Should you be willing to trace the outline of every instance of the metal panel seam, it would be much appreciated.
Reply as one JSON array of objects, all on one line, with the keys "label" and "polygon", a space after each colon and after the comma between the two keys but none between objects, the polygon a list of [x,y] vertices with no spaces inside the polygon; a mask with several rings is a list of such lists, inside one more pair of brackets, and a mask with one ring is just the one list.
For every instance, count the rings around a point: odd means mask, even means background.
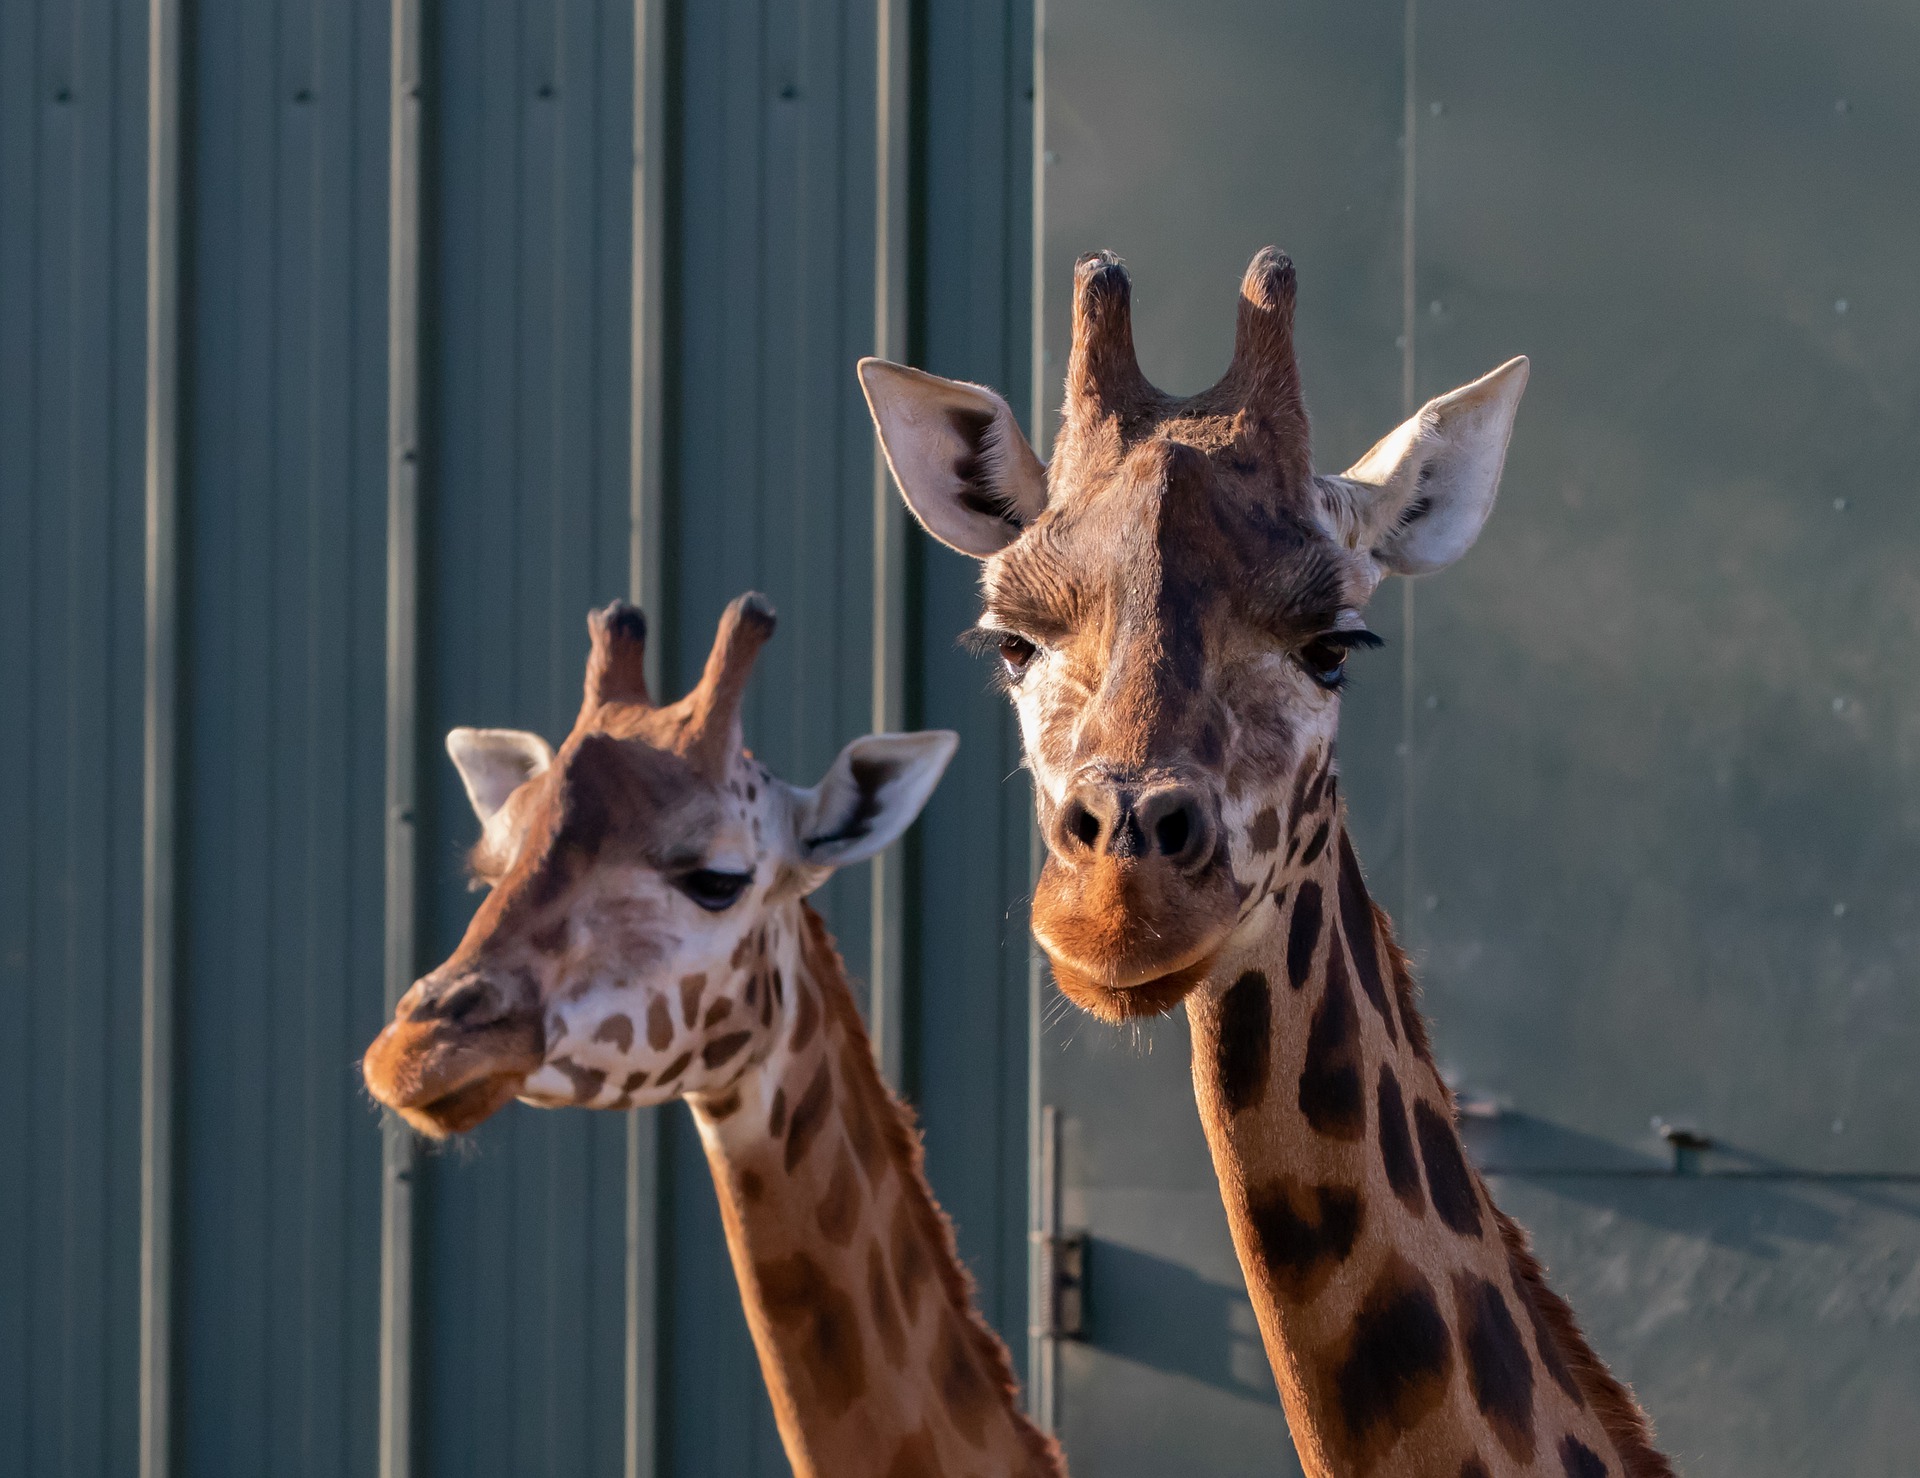
[{"label": "metal panel seam", "polygon": [[[874,352],[884,359],[903,360],[907,349],[907,248],[910,178],[910,24],[908,0],[878,0],[876,58]],[[904,702],[906,629],[906,535],[904,514],[876,436],[873,443],[874,535],[872,726],[878,732],[899,730],[907,721]],[[904,922],[906,862],[903,842],[873,860],[870,1017],[875,1048],[884,1076],[899,1085],[904,1067]]]},{"label": "metal panel seam", "polygon": [[181,20],[179,0],[149,0],[145,414],[145,493],[146,507],[142,871],[142,1159],[141,1186],[139,1466],[140,1478],[166,1478],[171,1469],[173,1224],[174,1220],[174,989],[176,940],[178,569]]},{"label": "metal panel seam", "polygon": [[[393,0],[390,37],[391,57],[389,219],[387,629],[386,654],[384,974],[388,1014],[412,982],[417,912],[415,813],[417,780],[418,530],[421,154],[421,0]],[[383,1147],[378,1467],[381,1478],[409,1478],[412,1457],[413,1347],[414,1139],[411,1131],[389,1113],[383,1123]]]},{"label": "metal panel seam", "polygon": [[[667,0],[638,0],[635,21],[632,217],[631,460],[629,585],[631,599],[664,629],[663,573],[664,363],[667,130]],[[659,1277],[661,1116],[656,1109],[633,1109],[628,1114],[625,1202],[626,1315],[623,1456],[624,1478],[651,1478],[658,1468]],[[658,629],[645,654],[646,682],[657,698],[662,693],[662,629]]]}]

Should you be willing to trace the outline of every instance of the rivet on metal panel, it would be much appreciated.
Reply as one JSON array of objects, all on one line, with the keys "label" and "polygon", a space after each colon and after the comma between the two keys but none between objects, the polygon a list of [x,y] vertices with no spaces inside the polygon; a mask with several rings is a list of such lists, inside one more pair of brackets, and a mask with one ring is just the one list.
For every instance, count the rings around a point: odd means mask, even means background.
[{"label": "rivet on metal panel", "polygon": [[1714,1140],[1690,1127],[1666,1122],[1656,1116],[1652,1122],[1655,1129],[1673,1150],[1673,1174],[1678,1175],[1698,1174],[1700,1153],[1713,1148]]}]

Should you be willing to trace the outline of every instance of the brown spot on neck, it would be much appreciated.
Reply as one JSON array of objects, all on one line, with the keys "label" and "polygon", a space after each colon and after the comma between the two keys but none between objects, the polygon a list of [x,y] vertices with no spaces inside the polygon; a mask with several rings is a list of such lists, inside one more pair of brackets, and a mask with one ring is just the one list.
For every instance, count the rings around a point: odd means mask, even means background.
[{"label": "brown spot on neck", "polygon": [[592,1041],[612,1044],[617,1052],[624,1054],[630,1050],[634,1036],[633,1022],[626,1014],[615,1012],[603,1019],[593,1033]]},{"label": "brown spot on neck", "polygon": [[862,1203],[861,1184],[844,1140],[837,1149],[833,1170],[824,1193],[816,1209],[816,1222],[821,1234],[832,1246],[845,1248],[850,1243],[857,1227]]},{"label": "brown spot on neck", "polygon": [[677,985],[682,1009],[682,1018],[685,1025],[690,1028],[694,1026],[698,1017],[700,1003],[707,981],[705,973],[697,973],[682,978]]},{"label": "brown spot on neck", "polygon": [[772,1325],[774,1338],[794,1356],[783,1365],[788,1378],[804,1382],[807,1388],[794,1393],[797,1399],[829,1419],[843,1415],[868,1391],[867,1371],[859,1315],[849,1296],[835,1284],[820,1263],[803,1251],[757,1264],[753,1269],[762,1307]]},{"label": "brown spot on neck", "polygon": [[1469,1388],[1482,1415],[1509,1455],[1519,1464],[1531,1463],[1535,1448],[1533,1366],[1505,1298],[1497,1286],[1485,1278],[1460,1273],[1453,1281],[1461,1349],[1465,1357]]},{"label": "brown spot on neck", "polygon": [[1349,1467],[1356,1472],[1369,1468],[1441,1403],[1446,1391],[1452,1365],[1452,1340],[1431,1285],[1408,1261],[1393,1257],[1370,1286],[1354,1319],[1346,1353],[1334,1369],[1334,1403],[1342,1421]]},{"label": "brown spot on neck", "polygon": [[656,995],[649,1003],[647,1014],[647,1043],[654,1051],[663,1051],[673,1042],[674,1030],[668,1006],[664,997]]},{"label": "brown spot on neck", "polygon": [[1301,1303],[1315,1296],[1354,1251],[1365,1217],[1365,1202],[1356,1187],[1329,1184],[1309,1185],[1280,1176],[1249,1192],[1246,1214],[1270,1284],[1284,1296]]},{"label": "brown spot on neck", "polygon": [[1324,1137],[1350,1142],[1358,1140],[1366,1129],[1365,1100],[1361,1071],[1360,1023],[1341,949],[1337,939],[1330,944],[1324,989],[1310,1024],[1297,1096],[1298,1105],[1312,1130]]}]

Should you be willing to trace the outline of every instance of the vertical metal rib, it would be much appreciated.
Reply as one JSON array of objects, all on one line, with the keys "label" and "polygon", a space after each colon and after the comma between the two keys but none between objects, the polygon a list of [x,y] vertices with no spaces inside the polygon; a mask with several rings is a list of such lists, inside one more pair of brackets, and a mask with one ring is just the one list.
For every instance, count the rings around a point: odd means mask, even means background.
[{"label": "vertical metal rib", "polygon": [[[1044,1302],[1050,1295],[1042,1239],[1053,1232],[1053,1111],[1044,1106],[1043,1044],[1048,970],[1042,953],[1030,934],[1028,941],[1028,1064],[1027,1087],[1029,1194],[1027,1397],[1029,1414],[1044,1432],[1056,1431],[1055,1362],[1057,1343],[1041,1334]],[[1046,354],[1045,239],[1046,158],[1045,105],[1046,0],[1033,0],[1033,77],[1031,177],[1032,207],[1029,320],[1031,349],[1029,425],[1034,446],[1043,458],[1049,455],[1050,402],[1057,400],[1060,385],[1049,377]],[[1045,855],[1035,814],[1030,807],[1029,882],[1036,881]]]},{"label": "vertical metal rib", "polygon": [[[420,420],[421,0],[392,0],[391,21],[388,387],[388,462],[385,903],[384,976],[388,1014],[412,982],[415,967],[418,582],[418,509]],[[391,1114],[384,1117],[382,1203],[378,1467],[380,1478],[409,1478],[412,1436],[414,1185],[415,1145],[412,1132]]]},{"label": "vertical metal rib", "polygon": [[[1405,0],[1403,22],[1403,142],[1401,290],[1402,303],[1401,392],[1403,418],[1412,416],[1416,409],[1416,314],[1417,0]],[[1397,915],[1410,930],[1418,916],[1414,908],[1415,881],[1414,730],[1416,580],[1398,580],[1402,605],[1401,685],[1402,731],[1400,744],[1402,824],[1401,849],[1401,898]]]},{"label": "vertical metal rib", "polygon": [[178,614],[179,339],[181,175],[181,21],[179,0],[149,0],[145,413],[145,611],[143,757],[142,1015],[139,1468],[141,1478],[166,1478],[171,1469],[174,1080],[176,785]]},{"label": "vertical metal rib", "polygon": [[[875,354],[898,362],[908,354],[908,215],[910,180],[909,0],[877,0],[876,81]],[[876,731],[896,731],[905,726],[906,546],[905,516],[876,438],[874,453],[873,694],[872,725]],[[870,981],[872,1034],[882,1073],[899,1087],[904,1067],[904,925],[906,856],[898,846],[873,861]]]},{"label": "vertical metal rib", "polygon": [[[660,655],[667,643],[663,580],[665,247],[668,0],[637,0],[635,23],[632,230],[631,458],[629,596],[655,622],[661,638],[647,644],[645,675],[650,692],[664,693]],[[627,1128],[625,1275],[626,1283],[623,1461],[624,1478],[653,1478],[657,1462],[659,1112],[654,1109],[630,1110]]]}]

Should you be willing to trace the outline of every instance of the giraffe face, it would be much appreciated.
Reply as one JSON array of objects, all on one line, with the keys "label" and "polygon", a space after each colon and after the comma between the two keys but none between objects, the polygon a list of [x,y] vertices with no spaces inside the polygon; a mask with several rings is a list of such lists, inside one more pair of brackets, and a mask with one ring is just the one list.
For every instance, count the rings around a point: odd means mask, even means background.
[{"label": "giraffe face", "polygon": [[[804,791],[777,779],[740,747],[736,710],[746,662],[771,628],[770,611],[735,602],[702,685],[678,704],[656,710],[629,686],[640,654],[619,648],[624,610],[598,615],[586,703],[576,727],[556,755],[536,736],[510,731],[455,730],[447,743],[484,828],[469,863],[486,895],[455,954],[415,983],[365,1057],[365,1077],[374,1095],[430,1136],[466,1131],[516,1096],[547,1106],[622,1107],[723,1091],[764,1054],[784,1005],[799,911],[790,906],[838,867],[873,854],[904,830],[924,803],[956,745],[951,733],[870,736],[850,743],[819,785]],[[765,628],[744,642],[738,628],[749,619]]]},{"label": "giraffe face", "polygon": [[1047,853],[1033,902],[1033,927],[1067,996],[1107,1020],[1169,1009],[1208,974],[1216,954],[1260,901],[1326,847],[1334,786],[1331,769],[1345,659],[1353,647],[1379,645],[1362,612],[1385,575],[1436,570],[1466,550],[1490,511],[1527,364],[1521,359],[1427,406],[1341,477],[1313,475],[1291,341],[1293,267],[1270,248],[1256,257],[1243,282],[1234,363],[1218,386],[1186,400],[1162,395],[1143,379],[1132,354],[1127,274],[1110,255],[1083,257],[1077,271],[1066,407],[1052,465],[1043,467],[996,394],[870,360],[860,370],[883,444],[908,504],[935,538],[985,561],[979,643],[997,651],[1018,714]]},{"label": "giraffe face", "polygon": [[1331,753],[1347,647],[1375,642],[1360,615],[1378,577],[1367,561],[1321,531],[1310,485],[1285,488],[1240,465],[1237,446],[1208,447],[1201,427],[1115,450],[1109,465],[1052,502],[1022,537],[987,561],[979,633],[996,648],[1017,713],[1048,854],[1036,887],[1032,921],[1063,992],[1108,1018],[1168,1009],[1205,974],[1234,927],[1274,887],[1293,820],[1286,802],[1302,763]]}]

